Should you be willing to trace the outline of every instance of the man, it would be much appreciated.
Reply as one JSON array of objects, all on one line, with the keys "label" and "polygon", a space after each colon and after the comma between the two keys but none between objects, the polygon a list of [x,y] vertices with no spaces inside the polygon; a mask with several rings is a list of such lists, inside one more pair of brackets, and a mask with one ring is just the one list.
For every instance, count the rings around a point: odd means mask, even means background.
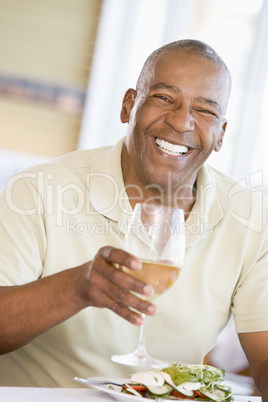
[{"label": "man", "polygon": [[[138,80],[136,90],[130,88],[124,96],[121,113],[121,121],[128,124],[127,137],[114,146],[95,150],[79,151],[60,158],[53,163],[28,170],[11,179],[1,197],[1,232],[0,281],[2,285],[0,296],[0,381],[1,385],[50,386],[76,386],[71,378],[73,374],[86,377],[100,375],[126,377],[134,369],[113,363],[110,359],[111,354],[130,353],[136,347],[138,326],[143,322],[140,312],[152,316],[148,321],[149,352],[164,361],[183,363],[201,363],[204,356],[214,345],[218,335],[233,312],[239,337],[264,400],[268,401],[268,325],[267,208],[260,211],[259,206],[264,202],[259,194],[252,194],[225,176],[204,164],[212,151],[221,149],[227,123],[225,117],[231,85],[230,75],[226,66],[213,49],[200,41],[186,40],[167,45],[153,53],[147,60]],[[140,261],[122,250],[125,230],[129,214],[136,202],[157,202],[183,208],[185,212],[187,244],[185,264],[181,274],[174,286],[152,304],[137,297],[132,291],[144,295],[150,295],[154,292],[151,286],[133,278],[117,268],[118,264],[137,270],[141,268]],[[250,220],[243,220],[250,208]]]}]

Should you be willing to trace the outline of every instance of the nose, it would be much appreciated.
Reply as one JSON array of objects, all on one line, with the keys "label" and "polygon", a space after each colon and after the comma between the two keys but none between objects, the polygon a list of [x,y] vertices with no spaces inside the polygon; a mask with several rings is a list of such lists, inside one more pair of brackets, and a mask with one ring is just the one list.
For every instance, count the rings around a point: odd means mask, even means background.
[{"label": "nose", "polygon": [[182,105],[178,107],[177,107],[171,111],[167,114],[165,120],[167,124],[173,127],[173,129],[179,132],[184,133],[191,132],[194,130],[195,122],[194,124],[194,119],[189,108],[186,106]]}]

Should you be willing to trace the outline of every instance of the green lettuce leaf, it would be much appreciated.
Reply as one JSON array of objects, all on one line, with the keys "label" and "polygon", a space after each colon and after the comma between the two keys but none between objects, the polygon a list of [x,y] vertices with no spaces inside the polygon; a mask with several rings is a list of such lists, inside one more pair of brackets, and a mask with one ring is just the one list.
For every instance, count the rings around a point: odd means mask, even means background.
[{"label": "green lettuce leaf", "polygon": [[177,386],[185,382],[200,382],[208,385],[217,382],[222,382],[225,377],[225,371],[208,365],[190,365],[184,366],[176,364],[161,370],[167,373],[170,375],[173,382]]}]

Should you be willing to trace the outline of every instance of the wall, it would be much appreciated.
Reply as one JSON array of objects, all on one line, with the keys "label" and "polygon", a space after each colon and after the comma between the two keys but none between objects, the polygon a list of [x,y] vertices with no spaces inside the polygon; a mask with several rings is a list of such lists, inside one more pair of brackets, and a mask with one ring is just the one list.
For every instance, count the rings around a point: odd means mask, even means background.
[{"label": "wall", "polygon": [[75,150],[77,146],[84,102],[94,49],[95,41],[102,1],[98,0],[0,0],[0,148],[53,157]]}]

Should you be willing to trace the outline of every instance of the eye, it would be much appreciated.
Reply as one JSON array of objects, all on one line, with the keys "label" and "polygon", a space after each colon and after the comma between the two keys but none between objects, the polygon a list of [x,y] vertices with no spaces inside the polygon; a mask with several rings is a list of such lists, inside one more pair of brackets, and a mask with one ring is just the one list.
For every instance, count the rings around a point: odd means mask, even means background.
[{"label": "eye", "polygon": [[165,102],[170,103],[171,103],[171,99],[168,97],[164,95],[158,94],[153,95],[154,98],[157,98]]},{"label": "eye", "polygon": [[200,108],[196,108],[195,111],[202,114],[206,115],[210,115],[213,116],[218,117],[216,113],[213,111],[208,109]]}]

